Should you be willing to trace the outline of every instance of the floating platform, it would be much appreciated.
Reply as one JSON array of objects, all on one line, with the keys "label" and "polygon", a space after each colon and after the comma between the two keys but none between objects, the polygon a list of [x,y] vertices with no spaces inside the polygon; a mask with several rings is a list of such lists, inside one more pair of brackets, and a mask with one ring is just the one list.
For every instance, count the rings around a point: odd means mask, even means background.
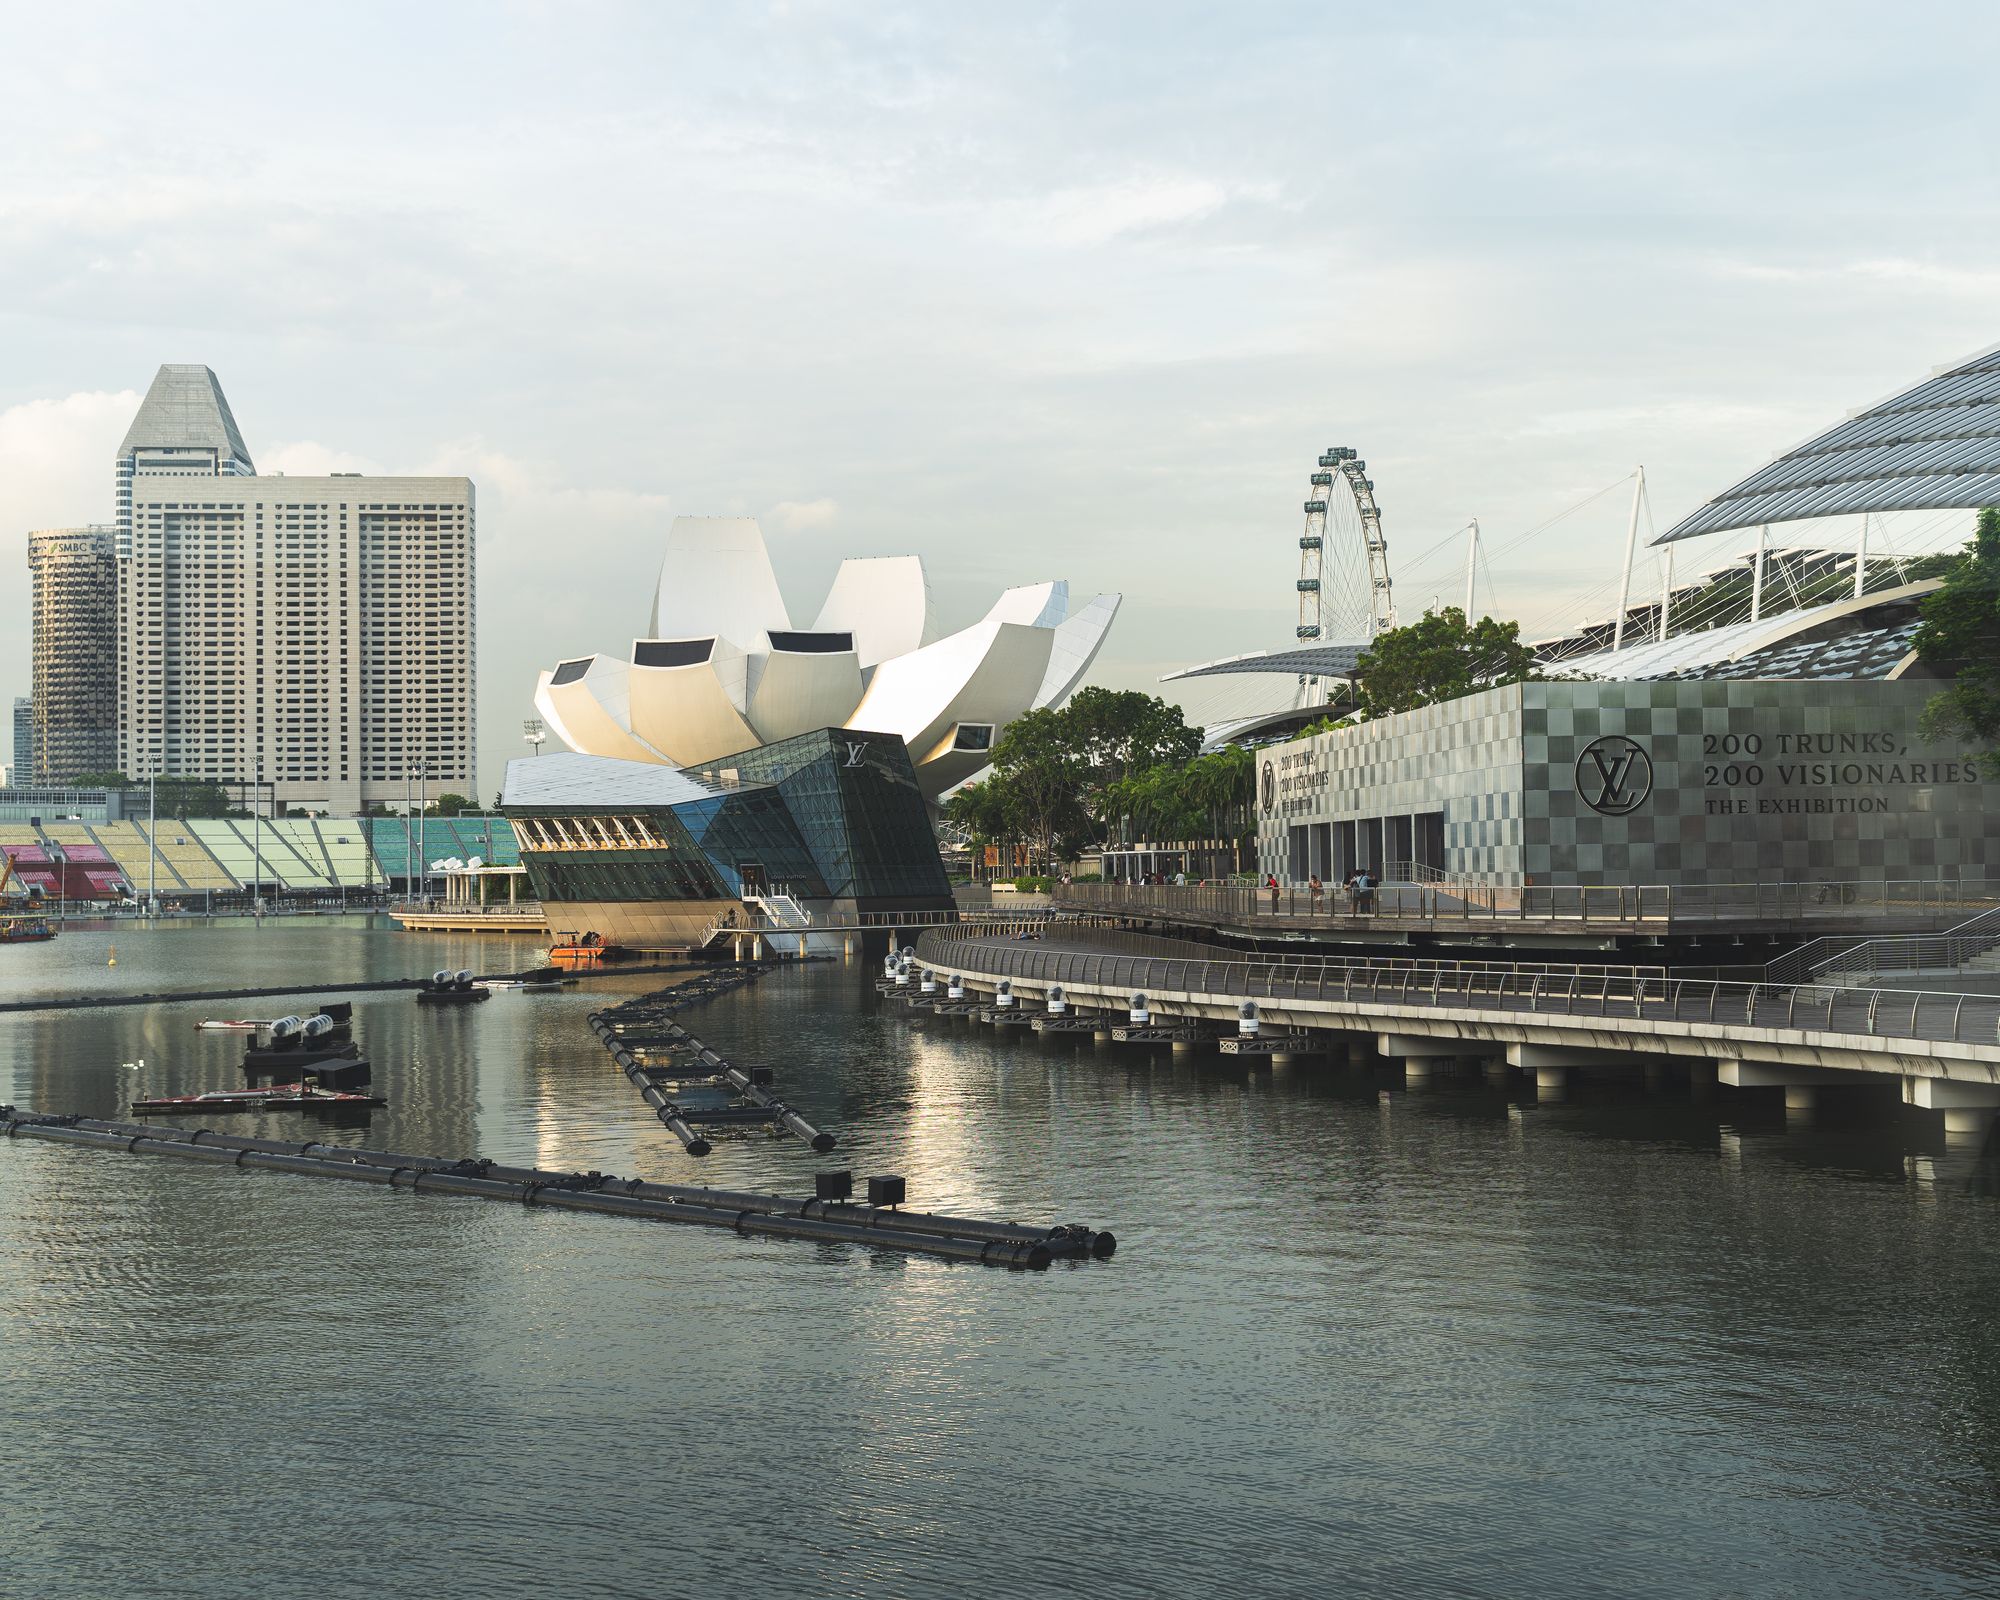
[{"label": "floating platform", "polygon": [[1259,1035],[1253,1036],[1225,1036],[1219,1042],[1220,1053],[1227,1055],[1253,1056],[1296,1055],[1324,1053],[1326,1046],[1316,1042],[1307,1034]]},{"label": "floating platform", "polygon": [[1213,1032],[1193,1023],[1178,1024],[1127,1024],[1114,1026],[1111,1031],[1112,1041],[1122,1043],[1148,1043],[1196,1044],[1211,1041],[1217,1037]]},{"label": "floating platform", "polygon": [[[702,1130],[717,1128],[759,1128],[795,1135],[821,1154],[836,1147],[835,1136],[817,1129],[769,1090],[774,1076],[764,1068],[738,1069],[670,1018],[684,1006],[715,998],[752,982],[766,969],[744,966],[692,980],[589,1016],[588,1024],[664,1126],[678,1139],[691,1156],[702,1157],[714,1148]],[[686,1100],[679,1092],[691,1088],[718,1091],[736,1098],[722,1105]],[[658,1050],[679,1059],[659,1067],[641,1057]]]},{"label": "floating platform", "polygon": [[1045,1014],[1037,1016],[1031,1025],[1034,1032],[1044,1034],[1092,1034],[1104,1030],[1110,1025],[1108,1017],[1071,1011],[1065,1014],[1052,1016]]},{"label": "floating platform", "polygon": [[[1037,1226],[903,1210],[896,1206],[852,1204],[844,1198],[808,1199],[662,1184],[597,1172],[564,1172],[504,1165],[488,1159],[411,1155],[314,1142],[277,1141],[64,1116],[38,1115],[0,1105],[0,1135],[79,1147],[369,1183],[377,1186],[502,1200],[514,1203],[728,1229],[740,1234],[855,1244],[903,1253],[1019,1269],[1044,1270],[1057,1260],[1107,1260],[1117,1249],[1112,1233],[1076,1224]],[[844,1173],[820,1175],[820,1185],[845,1192],[852,1180]]]},{"label": "floating platform", "polygon": [[286,1109],[325,1111],[368,1109],[387,1105],[386,1098],[356,1091],[327,1089],[300,1083],[243,1091],[218,1091],[192,1095],[137,1100],[131,1103],[132,1112],[141,1115],[200,1115]]}]

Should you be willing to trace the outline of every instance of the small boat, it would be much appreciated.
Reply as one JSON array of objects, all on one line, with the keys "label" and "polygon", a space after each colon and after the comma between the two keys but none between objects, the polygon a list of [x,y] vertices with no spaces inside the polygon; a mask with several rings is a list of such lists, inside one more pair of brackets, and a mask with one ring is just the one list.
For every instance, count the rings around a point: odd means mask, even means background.
[{"label": "small boat", "polygon": [[490,998],[490,990],[475,985],[470,971],[452,972],[440,969],[416,991],[419,1004],[456,1004],[484,1001]]},{"label": "small boat", "polygon": [[517,991],[529,993],[560,992],[564,986],[560,980],[552,979],[529,980],[517,979],[488,979],[475,981],[475,987],[492,992],[507,991]]},{"label": "small boat", "polygon": [[580,934],[563,933],[547,953],[548,965],[569,972],[595,969],[627,957],[620,947],[606,944],[601,933],[587,931]]},{"label": "small boat", "polygon": [[380,1107],[388,1104],[383,1097],[363,1093],[322,1089],[316,1083],[302,1082],[241,1091],[217,1091],[200,1094],[137,1100],[131,1103],[132,1112],[142,1115],[185,1114],[212,1114],[273,1109],[337,1110]]},{"label": "small boat", "polygon": [[200,1020],[194,1026],[200,1030],[253,1031],[268,1025],[265,1021],[246,1019],[233,1019],[229,1020]]}]

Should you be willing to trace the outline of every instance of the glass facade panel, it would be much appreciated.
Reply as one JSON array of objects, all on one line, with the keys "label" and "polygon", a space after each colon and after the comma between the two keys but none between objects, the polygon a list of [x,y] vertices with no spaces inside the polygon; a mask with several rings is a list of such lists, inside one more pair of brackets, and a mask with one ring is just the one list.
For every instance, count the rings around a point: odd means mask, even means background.
[{"label": "glass facade panel", "polygon": [[695,772],[710,782],[721,782],[723,771],[733,772],[744,782],[773,784],[801,834],[830,896],[858,901],[936,899],[949,903],[950,891],[936,838],[905,744],[896,738],[827,728],[730,756]]}]

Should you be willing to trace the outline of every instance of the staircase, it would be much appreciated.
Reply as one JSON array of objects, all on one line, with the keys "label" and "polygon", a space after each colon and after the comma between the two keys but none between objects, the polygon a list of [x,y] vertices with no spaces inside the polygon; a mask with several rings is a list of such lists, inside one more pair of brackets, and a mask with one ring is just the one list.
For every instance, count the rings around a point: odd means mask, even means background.
[{"label": "staircase", "polygon": [[2000,907],[1991,908],[1940,934],[1900,936],[1861,940],[1816,940],[1765,968],[1770,981],[1868,987],[1894,975],[2000,973]]},{"label": "staircase", "polygon": [[761,894],[746,892],[743,896],[745,903],[762,911],[772,926],[792,930],[805,930],[813,924],[812,914],[799,905],[793,897],[782,891],[770,891]]}]

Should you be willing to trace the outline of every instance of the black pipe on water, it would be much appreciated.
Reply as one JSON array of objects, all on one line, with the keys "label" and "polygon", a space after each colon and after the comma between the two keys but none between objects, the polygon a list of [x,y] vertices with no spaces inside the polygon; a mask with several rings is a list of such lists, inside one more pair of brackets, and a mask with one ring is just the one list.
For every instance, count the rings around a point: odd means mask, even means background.
[{"label": "black pipe on water", "polygon": [[[1058,1252],[1047,1242],[950,1235],[797,1213],[789,1208],[800,1204],[772,1196],[728,1196],[719,1191],[688,1191],[689,1198],[662,1198],[636,1191],[659,1187],[597,1174],[560,1174],[500,1167],[485,1161],[403,1156],[344,1147],[237,1138],[199,1130],[165,1132],[136,1125],[90,1122],[80,1118],[35,1116],[0,1106],[0,1133],[60,1144],[404,1188],[727,1229],[743,1234],[870,1245],[916,1254],[1021,1269],[1047,1268]],[[734,1199],[754,1201],[754,1206],[731,1205]]]}]

